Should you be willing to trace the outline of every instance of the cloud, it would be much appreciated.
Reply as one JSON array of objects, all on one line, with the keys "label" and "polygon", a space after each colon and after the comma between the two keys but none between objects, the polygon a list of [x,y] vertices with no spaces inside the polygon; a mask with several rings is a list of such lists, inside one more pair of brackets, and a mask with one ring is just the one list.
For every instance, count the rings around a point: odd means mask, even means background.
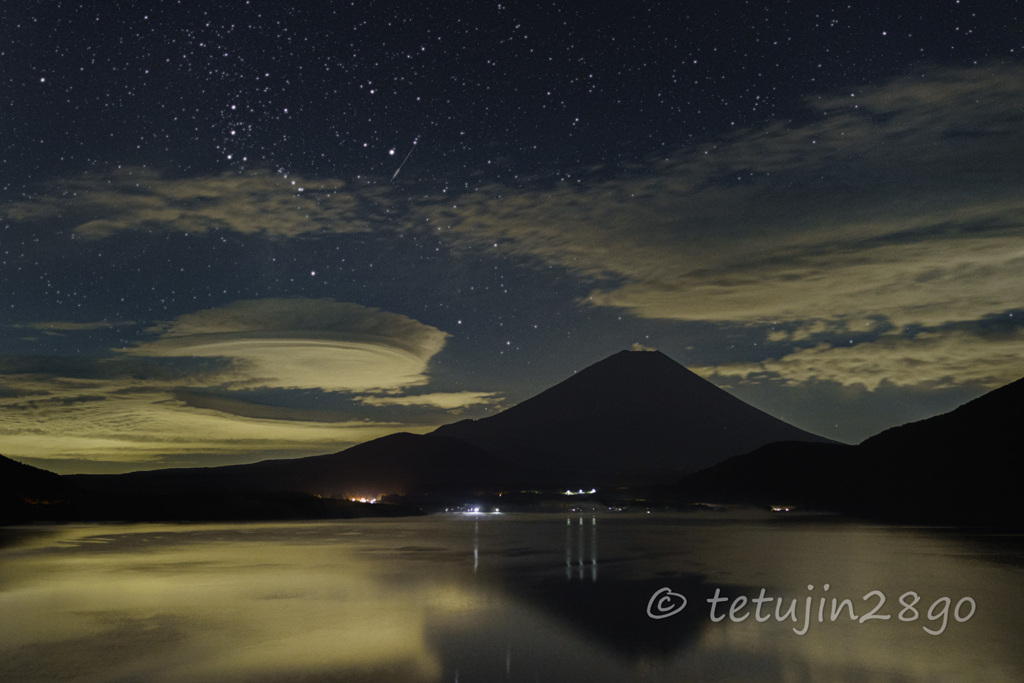
[{"label": "cloud", "polygon": [[76,322],[56,321],[43,322],[29,323],[21,325],[14,325],[15,328],[26,328],[39,330],[52,334],[59,334],[63,332],[69,332],[99,330],[105,330],[117,327],[133,326],[137,324],[131,321],[108,321],[81,323]]},{"label": "cloud", "polygon": [[[59,471],[61,461],[97,461],[97,467],[163,466],[202,463],[204,458],[252,458],[261,452],[275,455],[331,452],[397,431],[427,431],[437,425],[409,424],[389,419],[387,405],[404,405],[402,391],[429,384],[428,363],[444,347],[446,333],[400,314],[327,299],[269,299],[239,302],[178,317],[146,331],[150,338],[127,350],[100,357],[0,357],[0,427],[5,455],[47,459]],[[344,409],[344,400],[324,409],[305,409],[289,404],[289,389],[312,388],[324,392],[389,392],[392,402],[383,401],[374,415]],[[491,394],[466,392],[413,398],[409,404],[464,406],[498,400]],[[277,404],[258,404],[244,399],[253,387],[274,387],[280,400]],[[57,328],[84,334],[97,326],[57,324]]]},{"label": "cloud", "polygon": [[1024,151],[1024,116],[1019,107],[1024,67],[942,71],[909,83],[899,79],[854,97],[809,99],[804,125],[776,123],[649,163],[648,171],[583,185],[519,192],[497,186],[485,187],[449,205],[423,207],[452,240],[500,245],[502,252],[530,256],[605,283],[595,288],[587,303],[622,309],[646,318],[751,322],[886,314],[898,324],[939,322],[965,313],[1005,310],[1014,301],[1024,256],[1024,200],[1019,191],[1024,173],[1017,160]]},{"label": "cloud", "polygon": [[353,304],[323,299],[263,299],[239,302],[223,307],[184,315],[156,330],[160,337],[131,348],[126,353],[146,357],[195,357],[228,359],[230,366],[219,379],[221,384],[295,388],[318,388],[330,391],[360,391],[402,388],[426,383],[426,364],[444,345],[446,333],[401,315]]},{"label": "cloud", "polygon": [[[870,88],[809,98],[799,116],[663,157],[609,179],[601,177],[526,191],[491,185],[447,203],[423,203],[419,208],[451,240],[564,268],[593,283],[585,305],[618,309],[640,318],[679,321],[708,321],[727,326],[756,327],[820,325],[827,329],[850,328],[883,318],[896,330],[924,326],[936,329],[934,343],[920,337],[912,343],[945,345],[947,352],[920,350],[934,364],[922,377],[937,374],[965,382],[1009,377],[1019,369],[1024,353],[981,338],[952,354],[953,333],[941,330],[945,323],[1005,314],[1018,307],[1024,280],[1024,169],[1018,160],[1024,155],[1024,67],[1014,65],[965,69],[934,68]],[[892,363],[892,346],[904,349],[913,342],[888,336],[876,344],[861,344],[864,363],[842,362],[846,349],[810,351],[795,343],[786,377],[808,377],[818,370],[838,381],[877,384],[893,371],[902,383],[915,376]],[[998,372],[986,358],[996,356],[1003,365]],[[820,369],[826,361],[837,363],[831,371]],[[777,342],[787,336],[777,331],[769,341]]]},{"label": "cloud", "polygon": [[949,388],[961,385],[998,387],[1024,377],[1024,358],[1020,355],[1024,342],[1024,328],[1019,327],[1007,333],[999,335],[982,335],[966,330],[926,331],[912,335],[888,333],[869,343],[844,345],[821,343],[809,348],[801,348],[783,356],[754,363],[736,363],[694,369],[699,372],[726,381],[762,379],[778,380],[790,385],[825,381],[845,385],[859,385],[873,391],[883,384],[911,387]]},{"label": "cloud", "polygon": [[1024,249],[1020,244],[1021,230],[1015,227],[981,232],[924,237],[909,244],[840,243],[838,235],[832,243],[751,255],[738,254],[731,259],[720,259],[717,268],[704,266],[685,272],[667,272],[612,288],[594,289],[588,299],[593,305],[624,308],[641,317],[687,320],[705,320],[759,323],[809,319],[860,319],[882,314],[898,325],[943,323],[948,320],[1001,311],[1014,307],[1020,287],[1019,273],[1024,272]]},{"label": "cloud", "polygon": [[421,406],[434,407],[452,411],[458,411],[473,406],[485,405],[490,406],[501,403],[501,396],[493,392],[480,392],[462,391],[460,392],[444,392],[398,396],[382,396],[370,395],[357,397],[358,401],[367,405],[380,406]]},{"label": "cloud", "polygon": [[285,454],[330,452],[404,429],[404,425],[383,421],[318,422],[263,419],[233,415],[216,410],[194,408],[175,401],[169,394],[119,393],[110,392],[100,401],[63,402],[51,405],[37,404],[28,412],[6,411],[0,421],[6,455],[40,458],[55,463],[49,469],[61,471],[61,459],[90,460],[103,464],[120,463],[120,470],[174,465],[221,464],[224,457],[252,459],[262,453]]},{"label": "cloud", "polygon": [[368,231],[368,220],[375,216],[367,191],[358,196],[347,191],[343,181],[333,179],[313,180],[264,170],[187,178],[171,178],[144,167],[118,167],[99,174],[93,173],[58,181],[49,191],[28,201],[13,202],[0,207],[0,214],[9,220],[29,222],[57,219],[71,227],[77,235],[97,240],[125,230],[199,232],[217,229],[276,237],[290,237],[322,231],[342,233]]}]

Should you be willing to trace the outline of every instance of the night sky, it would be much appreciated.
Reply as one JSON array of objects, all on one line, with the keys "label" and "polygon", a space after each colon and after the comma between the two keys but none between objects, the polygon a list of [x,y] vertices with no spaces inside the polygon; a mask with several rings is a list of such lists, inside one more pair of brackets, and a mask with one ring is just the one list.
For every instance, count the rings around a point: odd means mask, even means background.
[{"label": "night sky", "polygon": [[185,465],[211,465],[332,452],[394,431],[418,431],[511,406],[612,353],[637,345],[658,350],[765,411],[824,436],[854,443],[888,427],[942,412],[1024,375],[1024,20],[1019,2],[537,2],[90,3],[43,1],[4,3],[0,14],[0,453],[59,472],[108,472]]}]

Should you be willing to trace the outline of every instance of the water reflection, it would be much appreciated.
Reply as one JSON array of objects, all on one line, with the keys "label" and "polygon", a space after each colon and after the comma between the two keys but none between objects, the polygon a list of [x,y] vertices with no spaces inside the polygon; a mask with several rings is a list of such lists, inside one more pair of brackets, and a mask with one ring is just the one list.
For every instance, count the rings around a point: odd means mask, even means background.
[{"label": "water reflection", "polygon": [[[972,539],[908,529],[693,516],[563,515],[456,517],[293,524],[57,527],[24,535],[0,529],[0,679],[270,680],[497,681],[746,680],[1020,680],[1024,662],[1018,643],[1024,631],[1024,573],[1019,562],[1006,562],[1005,544],[980,546]],[[889,596],[890,621],[817,621],[800,637],[789,622],[708,618],[708,597],[769,595],[802,602],[812,583],[818,596],[827,582],[836,598],[851,598],[861,614],[861,596],[875,589]],[[924,620],[900,621],[897,597],[909,590],[920,593],[923,607],[941,596],[972,596],[978,613],[964,624],[952,621],[941,636],[927,635]],[[687,608],[670,618],[653,620],[646,612],[651,596],[662,587],[687,597]]]},{"label": "water reflection", "polygon": [[597,547],[597,516],[591,516],[586,520],[583,515],[575,519],[571,517],[566,518],[565,562],[565,571],[566,579],[583,579],[587,577],[591,581],[596,581],[598,572]]}]

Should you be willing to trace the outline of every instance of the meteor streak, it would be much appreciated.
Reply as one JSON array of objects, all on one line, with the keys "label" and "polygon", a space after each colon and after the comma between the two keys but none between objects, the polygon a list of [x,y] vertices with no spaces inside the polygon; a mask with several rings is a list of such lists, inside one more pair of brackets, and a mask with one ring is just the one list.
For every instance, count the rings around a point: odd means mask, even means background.
[{"label": "meteor streak", "polygon": [[413,145],[393,175],[390,182],[392,182],[397,176],[404,166],[406,162],[411,155],[415,147],[418,142],[418,135],[414,140]]}]

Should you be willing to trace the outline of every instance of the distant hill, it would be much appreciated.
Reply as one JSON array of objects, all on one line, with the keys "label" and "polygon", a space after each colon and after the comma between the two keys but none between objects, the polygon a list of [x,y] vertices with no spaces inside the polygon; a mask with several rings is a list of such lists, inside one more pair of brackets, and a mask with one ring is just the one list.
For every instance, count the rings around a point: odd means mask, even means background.
[{"label": "distant hill", "polygon": [[1020,468],[1024,453],[1021,419],[1024,414],[1024,378],[988,393],[945,414],[887,430],[862,442],[858,447],[857,467],[861,486],[867,494],[862,504],[854,505],[855,510],[865,506],[884,516],[907,519],[921,513],[936,519],[970,519],[981,521],[1023,520],[1020,503]]},{"label": "distant hill", "polygon": [[684,479],[679,486],[682,496],[772,504],[796,503],[891,521],[929,523],[1023,525],[1018,468],[1022,455],[1020,416],[1024,414],[1024,378],[991,392],[948,413],[884,431],[853,447],[779,443],[729,460]]},{"label": "distant hill", "polygon": [[176,488],[154,480],[151,486],[135,488],[139,483],[130,474],[100,477],[107,485],[91,487],[77,485],[75,476],[59,475],[0,456],[0,525],[34,522],[95,521],[142,521],[175,520],[188,521],[335,518],[420,514],[420,510],[399,505],[367,505],[346,500],[324,499],[300,492],[276,490],[237,490],[230,488],[188,487]]},{"label": "distant hill", "polygon": [[456,489],[471,489],[483,486],[496,487],[511,476],[502,462],[473,446],[449,437],[398,433],[361,444],[337,453],[289,460],[268,460],[250,464],[204,468],[183,468],[135,472],[117,475],[69,475],[71,480],[92,491],[130,491],[138,493],[158,493],[196,491],[289,491],[329,497],[372,497],[381,493],[405,494]]},{"label": "distant hill", "polygon": [[0,455],[0,523],[8,523],[36,519],[54,519],[61,518],[69,507],[80,500],[85,496],[85,492],[59,475],[52,472],[27,465]]},{"label": "distant hill", "polygon": [[851,456],[857,447],[847,445],[787,441],[772,443],[745,454],[733,457],[719,464],[686,477],[680,485],[680,491],[689,498],[714,502],[741,502],[764,505],[800,503],[805,506],[832,509],[836,507],[837,481],[848,485]]},{"label": "distant hill", "polygon": [[441,427],[434,434],[454,437],[535,470],[545,469],[556,479],[569,479],[570,484],[586,485],[633,480],[662,480],[705,468],[725,459],[776,441],[830,442],[824,438],[802,430],[757,409],[726,392],[657,351],[622,351],[594,364],[540,394],[494,416],[474,421],[468,420]]}]

